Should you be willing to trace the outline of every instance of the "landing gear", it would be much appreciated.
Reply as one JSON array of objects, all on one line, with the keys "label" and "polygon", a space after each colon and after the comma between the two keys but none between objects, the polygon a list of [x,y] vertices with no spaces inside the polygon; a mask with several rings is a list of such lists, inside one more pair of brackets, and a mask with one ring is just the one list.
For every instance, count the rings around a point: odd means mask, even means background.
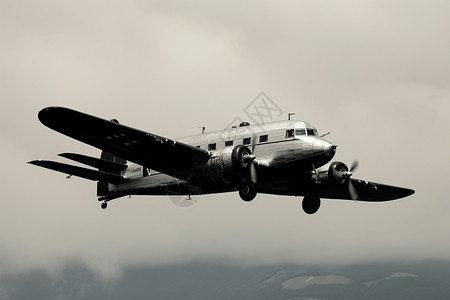
[{"label": "landing gear", "polygon": [[107,202],[105,199],[105,201],[101,203],[101,207],[102,209],[106,209],[107,207]]},{"label": "landing gear", "polygon": [[242,200],[246,201],[247,202],[251,201],[255,198],[257,194],[255,186],[251,183],[245,183],[241,185],[239,189],[239,194]]},{"label": "landing gear", "polygon": [[313,214],[317,212],[319,210],[321,203],[320,198],[316,196],[310,195],[306,195],[303,200],[302,203],[302,207],[305,213],[309,214]]}]

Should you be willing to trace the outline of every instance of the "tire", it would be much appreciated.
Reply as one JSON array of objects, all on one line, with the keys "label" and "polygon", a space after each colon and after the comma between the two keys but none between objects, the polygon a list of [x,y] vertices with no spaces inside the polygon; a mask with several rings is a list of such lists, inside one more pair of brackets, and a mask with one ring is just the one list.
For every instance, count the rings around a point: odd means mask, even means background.
[{"label": "tire", "polygon": [[239,194],[242,200],[246,201],[247,202],[251,201],[256,197],[257,193],[254,185],[249,183],[248,183],[241,185],[241,187],[239,189]]}]

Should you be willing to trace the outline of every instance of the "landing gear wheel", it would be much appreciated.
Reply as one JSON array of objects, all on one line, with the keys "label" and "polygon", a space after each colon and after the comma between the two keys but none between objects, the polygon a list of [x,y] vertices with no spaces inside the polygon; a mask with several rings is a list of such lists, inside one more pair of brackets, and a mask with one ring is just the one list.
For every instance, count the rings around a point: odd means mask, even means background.
[{"label": "landing gear wheel", "polygon": [[241,185],[241,186],[239,190],[239,194],[242,200],[246,201],[247,202],[251,201],[256,197],[257,193],[254,185],[249,183],[248,183]]},{"label": "landing gear wheel", "polygon": [[106,209],[107,207],[107,202],[106,201],[102,203],[101,206],[102,209]]},{"label": "landing gear wheel", "polygon": [[320,198],[315,196],[314,196],[309,195],[305,196],[302,202],[302,207],[305,213],[309,214],[313,214],[317,212],[319,210],[321,203]]}]

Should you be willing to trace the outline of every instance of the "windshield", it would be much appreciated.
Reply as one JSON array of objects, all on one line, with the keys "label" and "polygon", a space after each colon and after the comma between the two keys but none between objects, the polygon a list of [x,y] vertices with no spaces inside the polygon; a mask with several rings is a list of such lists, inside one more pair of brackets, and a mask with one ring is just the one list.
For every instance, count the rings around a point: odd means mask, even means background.
[{"label": "windshield", "polygon": [[295,135],[298,136],[306,136],[304,135],[313,136],[318,136],[317,130],[314,128],[309,128],[305,129],[295,129]]},{"label": "windshield", "polygon": [[308,128],[307,131],[308,135],[311,136],[317,136],[318,134],[316,129],[312,128]]},{"label": "windshield", "polygon": [[304,129],[296,129],[295,132],[296,135],[306,135],[306,130]]}]

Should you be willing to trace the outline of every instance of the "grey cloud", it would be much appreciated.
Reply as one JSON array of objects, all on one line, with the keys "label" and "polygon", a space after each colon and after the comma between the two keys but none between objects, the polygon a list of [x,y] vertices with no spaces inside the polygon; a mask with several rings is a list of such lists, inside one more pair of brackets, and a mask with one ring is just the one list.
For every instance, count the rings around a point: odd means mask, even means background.
[{"label": "grey cloud", "polygon": [[422,299],[432,295],[434,299],[447,299],[450,291],[446,281],[449,275],[449,263],[441,261],[435,262],[404,263],[382,262],[367,264],[354,264],[346,266],[300,265],[285,265],[263,266],[246,268],[221,263],[200,261],[183,264],[172,264],[161,266],[133,266],[125,268],[121,278],[105,279],[81,263],[72,263],[53,273],[40,270],[35,270],[17,274],[0,274],[0,298],[13,300],[34,298],[47,299],[119,299],[128,298],[139,299],[143,298],[172,299],[262,299],[322,298],[333,299],[360,299],[362,295],[369,299],[383,298],[388,300],[401,298]]},{"label": "grey cloud", "polygon": [[[215,4],[209,2],[90,2],[87,6],[49,1],[37,5],[30,2],[4,1],[2,5],[0,65],[1,91],[0,131],[2,135],[2,171],[1,252],[0,265],[7,269],[54,268],[72,259],[99,263],[93,268],[120,269],[122,265],[189,261],[206,257],[252,265],[276,263],[305,262],[341,263],[389,258],[449,258],[446,174],[450,166],[446,158],[449,146],[449,68],[448,4],[444,2],[350,2],[345,5],[322,2],[258,2]],[[48,104],[66,106],[106,118],[115,117],[125,124],[173,138],[199,132],[198,126],[206,126],[207,130],[220,129],[237,117],[245,118],[244,109],[263,89],[286,114],[294,110],[297,118],[310,121],[322,132],[331,131],[330,140],[339,145],[336,159],[349,163],[356,157],[362,162],[356,177],[417,189],[416,195],[396,202],[374,204],[325,201],[319,214],[311,217],[301,213],[300,199],[261,195],[252,203],[244,203],[234,194],[203,196],[195,207],[183,210],[175,207],[164,197],[135,197],[113,201],[107,211],[101,211],[95,197],[95,184],[26,165],[26,161],[38,158],[55,159],[57,153],[71,151],[97,156],[98,151],[49,130],[37,121],[36,113]]]}]

